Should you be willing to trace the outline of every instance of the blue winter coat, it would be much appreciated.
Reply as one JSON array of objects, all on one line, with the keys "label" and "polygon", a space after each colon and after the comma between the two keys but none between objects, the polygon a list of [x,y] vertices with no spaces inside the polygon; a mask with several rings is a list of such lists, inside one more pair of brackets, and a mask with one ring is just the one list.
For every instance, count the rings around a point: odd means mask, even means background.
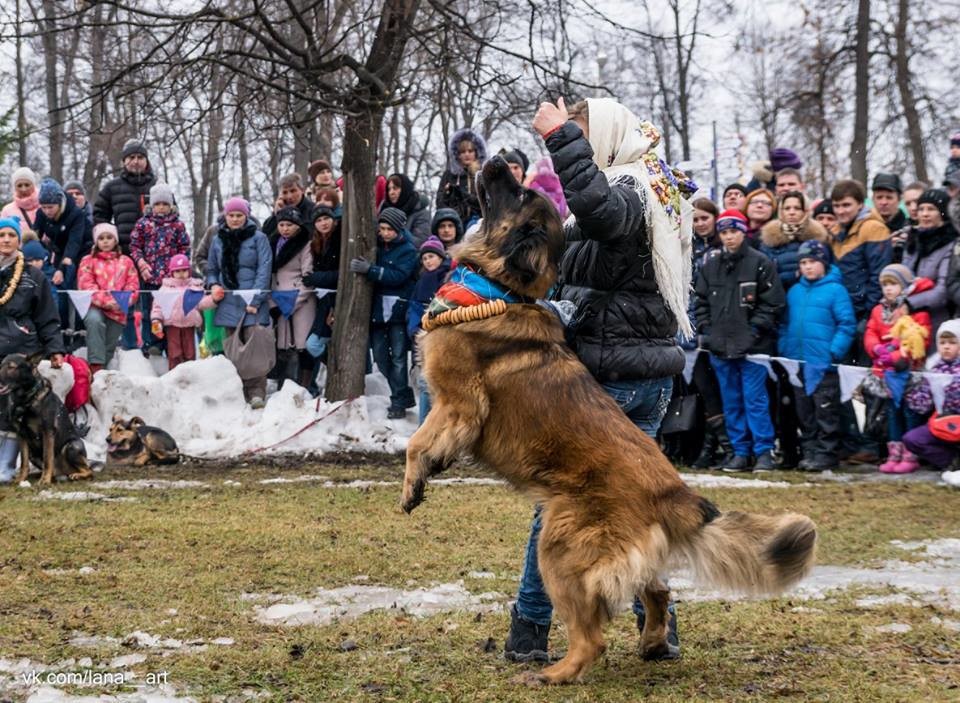
[{"label": "blue winter coat", "polygon": [[779,343],[779,354],[788,358],[822,364],[836,363],[846,357],[855,336],[857,323],[850,295],[843,284],[840,269],[832,264],[824,278],[812,282],[802,277],[788,292],[786,309],[781,324]]},{"label": "blue winter coat", "polygon": [[374,293],[371,312],[371,322],[375,324],[383,324],[383,296],[396,296],[401,298],[393,307],[388,323],[405,325],[406,319],[407,304],[414,290],[419,256],[412,242],[412,235],[405,229],[394,242],[386,243],[378,237],[378,243],[376,264],[371,267],[365,276],[374,284]]},{"label": "blue winter coat", "polygon": [[[253,299],[250,304],[258,308],[257,315],[247,314],[244,310],[247,304],[240,296],[228,293],[224,299],[218,304],[214,320],[215,325],[231,328],[241,325],[245,327],[257,324],[270,325],[269,308],[267,301],[271,284],[272,253],[269,240],[265,234],[257,229],[254,223],[249,220],[244,228],[252,228],[257,231],[242,243],[240,248],[237,281],[240,290],[261,290]],[[205,280],[208,285],[217,284],[227,288],[223,276],[223,253],[219,232],[228,231],[223,223],[218,234],[214,235],[210,249]]]}]

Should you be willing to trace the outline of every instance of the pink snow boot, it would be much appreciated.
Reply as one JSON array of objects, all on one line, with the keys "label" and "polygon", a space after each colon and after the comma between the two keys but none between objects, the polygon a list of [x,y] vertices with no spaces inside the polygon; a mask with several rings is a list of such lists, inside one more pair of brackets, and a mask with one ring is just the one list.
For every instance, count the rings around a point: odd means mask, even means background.
[{"label": "pink snow boot", "polygon": [[887,461],[879,466],[879,471],[883,473],[896,473],[896,467],[900,462],[905,449],[903,443],[898,441],[891,441],[887,443],[888,455]]},{"label": "pink snow boot", "polygon": [[889,471],[892,473],[897,473],[899,474],[915,472],[919,467],[919,462],[916,456],[904,446],[902,451],[901,460]]}]

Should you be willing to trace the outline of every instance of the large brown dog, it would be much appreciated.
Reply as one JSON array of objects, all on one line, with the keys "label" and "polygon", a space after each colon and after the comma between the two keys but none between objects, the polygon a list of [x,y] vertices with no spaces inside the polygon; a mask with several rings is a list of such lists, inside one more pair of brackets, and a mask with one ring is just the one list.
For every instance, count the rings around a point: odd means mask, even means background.
[{"label": "large brown dog", "polygon": [[[544,585],[569,635],[569,651],[561,661],[524,678],[529,682],[563,683],[581,679],[604,649],[602,626],[636,593],[647,610],[640,654],[650,658],[666,650],[668,590],[660,577],[675,556],[689,563],[699,580],[715,586],[753,593],[780,593],[807,573],[813,562],[817,531],[811,519],[794,513],[771,517],[734,512],[721,513],[708,501],[690,490],[651,438],[634,426],[565,344],[562,327],[553,312],[534,304],[509,304],[505,313],[483,319],[436,327],[421,337],[420,347],[433,405],[425,422],[409,441],[401,506],[409,513],[422,501],[426,480],[463,454],[481,462],[544,506],[537,556]],[[564,245],[562,226],[552,204],[541,195],[517,185],[503,160],[496,158],[485,164],[479,189],[484,226],[460,246],[455,257],[520,295],[541,298],[555,281]]]}]

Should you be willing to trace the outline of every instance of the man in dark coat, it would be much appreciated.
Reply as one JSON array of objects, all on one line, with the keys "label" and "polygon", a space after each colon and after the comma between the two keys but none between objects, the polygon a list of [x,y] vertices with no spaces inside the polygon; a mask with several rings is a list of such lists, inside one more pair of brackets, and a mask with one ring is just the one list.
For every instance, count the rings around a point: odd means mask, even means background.
[{"label": "man in dark coat", "polygon": [[130,235],[138,219],[144,214],[144,210],[149,201],[149,190],[157,181],[149,162],[146,149],[139,140],[129,140],[124,145],[122,151],[122,171],[119,176],[107,182],[100,191],[94,205],[94,223],[109,222],[117,227],[121,252],[129,256]]},{"label": "man in dark coat", "polygon": [[277,215],[284,207],[295,207],[299,212],[301,221],[305,223],[312,223],[315,205],[307,195],[299,174],[293,173],[282,177],[279,182],[279,195],[274,204],[273,213],[264,223],[262,231],[270,238],[276,233],[278,224]]}]

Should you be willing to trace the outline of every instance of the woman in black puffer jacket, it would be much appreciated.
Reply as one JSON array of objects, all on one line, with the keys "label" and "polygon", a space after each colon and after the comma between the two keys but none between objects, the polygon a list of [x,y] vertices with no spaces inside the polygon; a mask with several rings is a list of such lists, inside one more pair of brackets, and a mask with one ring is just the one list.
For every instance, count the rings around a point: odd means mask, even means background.
[{"label": "woman in black puffer jacket", "polygon": [[[20,221],[16,218],[2,218],[0,222],[0,359],[14,353],[49,357],[54,368],[62,367],[64,348],[60,330],[58,309],[49,283],[40,269],[27,264],[19,250],[21,231]],[[0,412],[0,484],[12,480],[18,448],[17,438],[11,431],[10,420]]]}]

